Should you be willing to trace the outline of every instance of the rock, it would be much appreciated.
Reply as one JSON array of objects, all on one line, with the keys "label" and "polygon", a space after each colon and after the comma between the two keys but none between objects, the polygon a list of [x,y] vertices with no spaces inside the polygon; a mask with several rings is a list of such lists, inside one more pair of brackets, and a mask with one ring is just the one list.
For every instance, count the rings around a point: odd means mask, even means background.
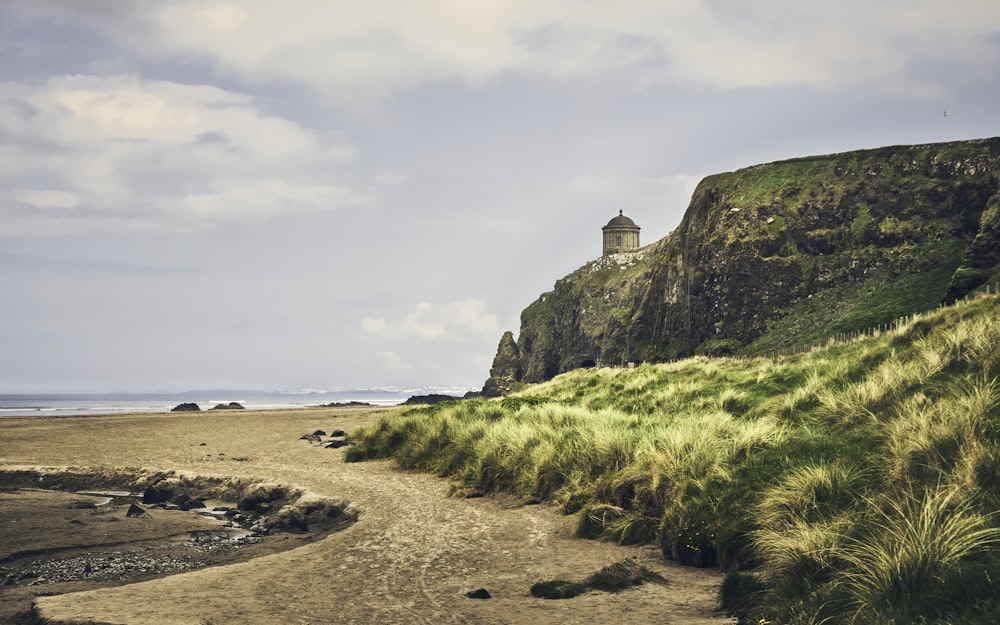
[{"label": "rock", "polygon": [[198,404],[194,403],[186,402],[178,405],[171,409],[171,412],[189,412],[200,411],[201,409]]},{"label": "rock", "polygon": [[368,402],[352,401],[348,402],[333,402],[325,404],[321,404],[320,407],[328,407],[332,408],[347,407],[370,407],[374,405]]},{"label": "rock", "polygon": [[466,597],[474,599],[491,599],[491,594],[487,590],[483,588],[479,588],[479,589],[465,593]]},{"label": "rock", "polygon": [[333,440],[326,444],[324,448],[331,449],[337,449],[349,445],[348,441],[338,440]]},{"label": "rock", "polygon": [[300,436],[300,440],[306,440],[306,441],[319,443],[322,440],[320,436],[315,434],[308,434]]},{"label": "rock", "polygon": [[170,503],[175,504],[181,511],[188,511],[194,509],[200,509],[206,507],[202,501],[190,497],[186,494],[180,494],[171,499]]},{"label": "rock", "polygon": [[148,513],[143,509],[134,503],[132,503],[129,508],[126,514],[126,518],[148,518]]},{"label": "rock", "polygon": [[167,502],[181,494],[180,485],[178,481],[171,479],[161,479],[148,486],[144,492],[142,500],[143,504],[158,504]]},{"label": "rock", "polygon": [[243,410],[246,408],[238,402],[230,402],[228,403],[220,403],[211,408],[211,410]]},{"label": "rock", "polygon": [[346,436],[346,432],[342,430],[338,429],[331,431],[331,432],[329,436],[332,437],[341,437]]},{"label": "rock", "polygon": [[408,406],[413,405],[431,405],[446,401],[454,401],[461,400],[461,397],[441,394],[429,394],[427,395],[418,395],[412,396],[406,400],[403,404]]},{"label": "rock", "polygon": [[322,430],[315,430],[312,434],[312,436],[318,436],[323,437],[321,436],[326,436],[326,433]]},{"label": "rock", "polygon": [[507,395],[522,376],[521,352],[510,331],[506,331],[501,338],[490,371],[490,376],[484,385],[480,395],[487,398]]},{"label": "rock", "polygon": [[85,500],[71,502],[68,507],[70,509],[93,509],[97,508],[96,502]]}]

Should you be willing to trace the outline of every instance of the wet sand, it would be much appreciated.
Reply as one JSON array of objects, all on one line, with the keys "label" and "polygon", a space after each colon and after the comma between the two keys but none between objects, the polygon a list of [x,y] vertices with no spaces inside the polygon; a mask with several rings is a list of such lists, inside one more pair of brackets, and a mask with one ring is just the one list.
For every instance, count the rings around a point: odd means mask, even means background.
[{"label": "wet sand", "polygon": [[[715,596],[720,579],[719,571],[687,568],[664,562],[655,549],[625,547],[573,538],[573,519],[548,506],[513,506],[495,498],[461,499],[447,497],[448,483],[432,476],[399,471],[390,462],[342,463],[343,451],[299,439],[314,430],[351,429],[372,422],[383,409],[330,408],[287,411],[186,413],[0,419],[0,471],[9,476],[22,469],[49,475],[84,475],[91,481],[145,483],[163,471],[191,481],[277,485],[297,491],[301,501],[335,501],[359,518],[344,529],[313,539],[310,534],[281,534],[268,538],[258,553],[220,556],[206,567],[135,582],[81,582],[0,589],[0,604],[22,606],[34,596],[34,615],[46,622],[198,625],[296,623],[431,623],[546,624],[584,622],[592,624],[651,623],[719,624],[733,621],[717,612]],[[569,600],[544,600],[529,596],[530,585],[548,579],[580,580],[606,565],[633,556],[666,578],[667,584],[646,584],[615,594],[593,591]],[[106,527],[112,544],[154,542],[160,538],[114,536],[130,527],[124,520],[103,522],[89,516],[92,525]],[[486,588],[491,599],[469,599],[466,592]],[[20,541],[31,544],[30,530],[14,530]],[[62,503],[53,504],[63,516],[72,516]],[[296,548],[283,550],[278,541],[292,541]],[[176,528],[163,528],[164,536],[177,535]]]}]

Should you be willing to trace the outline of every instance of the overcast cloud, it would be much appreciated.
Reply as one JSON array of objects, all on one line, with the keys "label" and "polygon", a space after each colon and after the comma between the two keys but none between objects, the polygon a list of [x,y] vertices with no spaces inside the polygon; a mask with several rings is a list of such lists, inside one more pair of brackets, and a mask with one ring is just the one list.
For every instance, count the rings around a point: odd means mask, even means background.
[{"label": "overcast cloud", "polygon": [[559,278],[600,254],[600,228],[621,209],[640,224],[645,245],[675,228],[698,181],[705,175],[778,159],[868,147],[996,136],[1000,126],[1000,3],[984,0],[791,1],[683,0],[422,1],[4,0],[0,13],[0,392],[67,391],[178,391],[201,388],[353,388],[373,386],[482,385],[502,331],[518,329],[518,313]]}]

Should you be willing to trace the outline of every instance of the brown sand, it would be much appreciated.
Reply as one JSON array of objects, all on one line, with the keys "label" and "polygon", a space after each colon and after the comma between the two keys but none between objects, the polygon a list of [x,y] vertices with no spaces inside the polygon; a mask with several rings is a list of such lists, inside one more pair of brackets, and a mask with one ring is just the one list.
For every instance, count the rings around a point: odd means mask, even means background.
[{"label": "brown sand", "polygon": [[[604,624],[641,623],[717,624],[734,622],[718,613],[715,598],[720,572],[682,567],[663,561],[653,548],[629,548],[572,537],[573,519],[548,506],[511,507],[494,498],[462,499],[447,497],[447,482],[432,476],[398,471],[389,462],[342,463],[343,450],[331,450],[298,439],[316,429],[352,429],[377,419],[377,409],[303,409],[294,411],[185,413],[72,417],[0,418],[0,470],[50,467],[79,472],[137,470],[152,472],[173,470],[189,476],[242,477],[301,488],[318,497],[349,501],[361,518],[349,528],[297,548],[239,563],[212,567],[131,584],[36,598],[37,614],[51,622],[174,625],[372,623]],[[557,578],[579,581],[607,564],[635,556],[669,581],[664,585],[648,583],[616,594],[593,591],[569,600],[543,600],[529,596],[532,583]],[[464,594],[485,587],[493,597],[487,600],[468,599]]]}]

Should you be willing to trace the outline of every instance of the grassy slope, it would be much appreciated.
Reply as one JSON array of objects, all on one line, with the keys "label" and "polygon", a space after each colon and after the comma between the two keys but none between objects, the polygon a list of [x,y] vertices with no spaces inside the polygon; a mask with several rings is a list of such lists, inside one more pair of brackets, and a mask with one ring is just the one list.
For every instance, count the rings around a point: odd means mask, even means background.
[{"label": "grassy slope", "polygon": [[[776,276],[783,267],[795,267],[802,274],[790,289],[791,298],[770,302],[762,325],[749,334],[753,342],[740,352],[746,355],[764,355],[776,350],[801,349],[839,332],[849,333],[892,321],[895,317],[934,309],[943,298],[973,234],[968,225],[996,192],[995,165],[1000,142],[991,140],[917,146],[900,146],[797,159],[757,166],[706,178],[702,185],[716,200],[715,225],[707,228],[714,256],[724,255],[726,249],[754,249],[772,265]],[[980,261],[974,284],[981,284],[993,270],[988,258]],[[866,270],[844,278],[843,268],[858,265]],[[758,285],[753,292],[767,291]]]},{"label": "grassy slope", "polygon": [[909,320],[893,329],[848,342],[832,342],[803,354],[777,359],[694,359],[633,369],[595,369],[572,372],[500,400],[455,402],[393,413],[358,434],[349,460],[392,456],[402,465],[453,478],[456,493],[504,492],[530,500],[553,500],[579,517],[580,535],[629,542],[656,542],[667,557],[695,565],[721,565],[730,571],[722,592],[723,605],[757,622],[786,623],[992,623],[1000,620],[1000,602],[988,581],[1000,573],[998,504],[1000,495],[1000,302],[994,295],[960,303]]}]

